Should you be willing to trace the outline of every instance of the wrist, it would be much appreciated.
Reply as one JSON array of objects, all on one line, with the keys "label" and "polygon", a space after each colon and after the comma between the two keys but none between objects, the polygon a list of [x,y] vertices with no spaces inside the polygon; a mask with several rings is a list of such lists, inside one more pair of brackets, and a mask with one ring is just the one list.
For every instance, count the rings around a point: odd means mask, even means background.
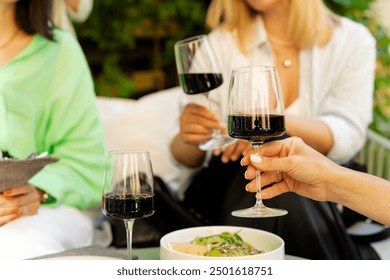
[{"label": "wrist", "polygon": [[40,197],[40,203],[43,204],[49,199],[49,194],[44,191],[45,190],[37,189]]},{"label": "wrist", "polygon": [[330,174],[327,178],[329,179],[327,183],[328,200],[336,203],[345,204],[346,197],[347,198],[350,194],[349,185],[345,180],[350,177],[349,170],[341,166],[336,165],[336,167],[332,169],[332,174]]}]

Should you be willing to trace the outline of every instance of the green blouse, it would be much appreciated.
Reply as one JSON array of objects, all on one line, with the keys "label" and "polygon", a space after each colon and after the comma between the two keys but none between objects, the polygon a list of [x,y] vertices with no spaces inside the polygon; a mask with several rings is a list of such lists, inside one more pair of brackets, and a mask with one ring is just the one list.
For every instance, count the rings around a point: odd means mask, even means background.
[{"label": "green blouse", "polygon": [[35,35],[30,44],[16,57],[0,69],[0,148],[7,151],[15,157],[24,159],[33,151],[40,153],[46,151],[51,155],[61,158],[58,162],[47,166],[31,179],[30,183],[47,192],[50,197],[47,204],[52,205],[64,204],[76,207],[81,209],[98,204],[101,199],[102,180],[104,169],[104,155],[103,130],[99,118],[92,78],[84,55],[77,41],[69,34],[59,30],[55,30],[55,42],[49,41],[39,35]]}]

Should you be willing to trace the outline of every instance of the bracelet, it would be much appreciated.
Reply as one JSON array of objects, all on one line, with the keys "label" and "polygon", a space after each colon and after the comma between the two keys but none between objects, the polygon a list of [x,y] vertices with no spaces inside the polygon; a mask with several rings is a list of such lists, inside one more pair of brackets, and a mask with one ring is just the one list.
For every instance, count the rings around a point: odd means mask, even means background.
[{"label": "bracelet", "polygon": [[41,198],[41,203],[45,203],[49,198],[49,194],[45,192],[43,192]]},{"label": "bracelet", "polygon": [[41,195],[40,203],[42,204],[46,202],[49,198],[49,194],[44,191],[45,190],[38,189],[38,191]]}]

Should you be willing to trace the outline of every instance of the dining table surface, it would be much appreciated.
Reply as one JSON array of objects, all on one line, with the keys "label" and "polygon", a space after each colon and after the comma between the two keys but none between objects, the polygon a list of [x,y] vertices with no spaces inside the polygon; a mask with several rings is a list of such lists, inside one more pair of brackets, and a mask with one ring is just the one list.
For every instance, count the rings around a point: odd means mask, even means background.
[{"label": "dining table surface", "polygon": [[[146,248],[137,248],[133,249],[133,254],[139,258],[137,259],[144,260],[160,260],[160,248],[158,247],[150,247]],[[297,260],[302,259],[304,258],[296,257],[298,256],[285,255],[285,260]],[[124,255],[126,253],[126,249],[122,249],[119,251],[123,250]]]},{"label": "dining table surface", "polygon": [[[34,258],[32,260],[40,260],[56,258],[61,258],[68,257],[68,258],[84,256],[93,258],[94,256],[99,257],[104,257],[122,259],[126,259],[126,248],[104,247],[96,245],[89,246],[80,248],[72,249],[57,253],[53,254],[46,255]],[[133,255],[139,260],[160,260],[160,247],[146,247],[144,248],[133,248]],[[285,260],[295,260],[304,259],[296,256],[285,255]]]}]

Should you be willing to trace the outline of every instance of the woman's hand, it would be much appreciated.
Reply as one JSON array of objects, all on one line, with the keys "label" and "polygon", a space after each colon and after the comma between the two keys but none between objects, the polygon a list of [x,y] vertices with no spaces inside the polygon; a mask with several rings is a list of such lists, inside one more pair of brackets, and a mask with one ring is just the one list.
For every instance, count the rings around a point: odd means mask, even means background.
[{"label": "woman's hand", "polygon": [[[261,193],[262,198],[267,199],[271,198],[286,192],[296,192],[297,194],[321,201],[327,200],[327,185],[329,180],[332,176],[328,173],[338,168],[338,165],[316,151],[304,143],[300,138],[295,137],[291,137],[284,140],[271,142],[264,144],[259,156],[252,154],[248,154],[242,159],[241,164],[248,167],[245,176],[247,180],[252,180],[246,187],[247,191],[256,192],[255,175],[255,169],[262,171],[261,182],[263,187],[274,183],[271,187],[263,189]],[[284,179],[278,183],[278,176],[277,171],[281,171]]]},{"label": "woman's hand", "polygon": [[21,186],[10,189],[5,190],[0,196],[0,225],[5,224],[22,216],[33,215],[37,213],[38,209],[41,204],[41,200],[42,194],[37,188],[30,184],[26,184]]},{"label": "woman's hand", "polygon": [[188,144],[197,145],[210,139],[213,129],[221,129],[222,131],[226,131],[226,125],[220,123],[220,120],[218,115],[207,108],[203,106],[191,103],[186,105],[180,117],[180,130],[179,135],[183,142]]},{"label": "woman's hand", "polygon": [[222,152],[221,160],[223,163],[227,163],[230,161],[237,161],[241,156],[245,156],[248,153],[252,151],[252,146],[249,141],[240,139],[231,144],[227,146],[226,146],[224,150],[220,149],[213,151],[214,155],[219,156]]}]

